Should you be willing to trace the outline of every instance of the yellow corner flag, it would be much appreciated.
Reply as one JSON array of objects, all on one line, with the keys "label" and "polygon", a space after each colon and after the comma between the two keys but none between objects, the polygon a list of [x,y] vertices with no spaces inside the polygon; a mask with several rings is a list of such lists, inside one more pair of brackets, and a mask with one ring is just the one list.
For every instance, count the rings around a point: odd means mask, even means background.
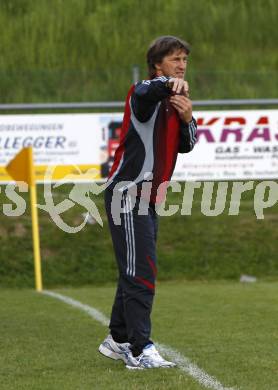
[{"label": "yellow corner flag", "polygon": [[23,148],[6,167],[6,170],[11,177],[16,181],[23,181],[30,185],[35,184],[34,173],[33,162],[32,147]]},{"label": "yellow corner flag", "polygon": [[42,291],[42,285],[41,262],[40,249],[39,230],[38,219],[36,186],[34,168],[32,147],[28,147],[21,150],[10,163],[6,166],[6,170],[11,177],[16,181],[23,181],[27,183],[30,187],[30,197],[31,207],[32,225],[33,243],[34,259],[35,281],[36,291]]}]

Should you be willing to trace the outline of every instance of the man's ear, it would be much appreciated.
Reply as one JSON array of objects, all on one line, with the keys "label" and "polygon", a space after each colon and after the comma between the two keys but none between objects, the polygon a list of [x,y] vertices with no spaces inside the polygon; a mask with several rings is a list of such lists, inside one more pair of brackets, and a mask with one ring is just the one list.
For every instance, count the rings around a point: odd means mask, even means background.
[{"label": "man's ear", "polygon": [[160,75],[162,71],[161,70],[161,63],[156,63],[158,64],[154,64],[154,67],[156,71],[156,74],[159,76]]}]

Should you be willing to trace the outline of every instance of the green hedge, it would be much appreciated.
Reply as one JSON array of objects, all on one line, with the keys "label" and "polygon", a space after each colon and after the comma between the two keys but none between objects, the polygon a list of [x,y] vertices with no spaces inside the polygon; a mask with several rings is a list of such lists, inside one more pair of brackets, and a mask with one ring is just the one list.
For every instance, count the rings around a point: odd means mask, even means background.
[{"label": "green hedge", "polygon": [[[224,279],[239,280],[241,274],[249,274],[265,279],[278,278],[277,240],[278,204],[265,211],[265,219],[256,220],[253,204],[254,190],[244,193],[239,216],[229,216],[227,212],[229,205],[228,201],[224,213],[216,217],[206,217],[200,211],[202,189],[197,189],[191,216],[183,216],[179,213],[171,217],[159,217],[158,259],[159,279],[193,279],[197,280]],[[103,229],[98,225],[87,225],[80,233],[74,234],[65,233],[57,227],[46,212],[41,211],[39,216],[40,226],[43,278],[46,287],[69,285],[99,284],[115,280],[117,273],[102,197],[94,198],[97,204],[104,222]],[[33,258],[29,210],[21,217],[4,217],[1,206],[0,223],[0,286],[13,286],[32,287],[34,283],[33,274]],[[82,220],[83,209],[77,205],[60,216],[71,225],[78,225]],[[69,187],[64,185],[54,190],[56,205],[69,195]],[[181,204],[182,194],[169,193],[170,204]],[[3,185],[0,205],[12,202],[5,197]],[[41,186],[39,186],[39,204],[45,204]],[[230,199],[231,189],[230,185],[227,199]]]}]

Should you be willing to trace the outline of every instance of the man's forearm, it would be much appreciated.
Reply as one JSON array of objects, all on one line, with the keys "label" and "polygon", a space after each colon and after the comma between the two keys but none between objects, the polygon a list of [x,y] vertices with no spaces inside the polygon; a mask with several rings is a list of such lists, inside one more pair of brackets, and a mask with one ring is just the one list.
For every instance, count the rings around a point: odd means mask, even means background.
[{"label": "man's forearm", "polygon": [[137,99],[143,100],[149,103],[157,103],[163,99],[171,95],[171,90],[168,84],[169,77],[160,76],[151,80],[144,80],[138,83],[135,87],[134,94]]},{"label": "man's forearm", "polygon": [[167,86],[167,82],[169,78],[163,76],[150,80],[144,80],[138,83],[135,87],[134,92],[131,98],[131,102],[134,113],[138,120],[145,122],[150,118],[153,113],[158,102],[166,98],[171,95],[171,89]]},{"label": "man's forearm", "polygon": [[193,150],[194,147],[197,141],[197,125],[196,121],[193,117],[192,120],[188,123],[187,124],[183,123],[181,124],[180,133],[180,138],[179,153],[187,153]]}]

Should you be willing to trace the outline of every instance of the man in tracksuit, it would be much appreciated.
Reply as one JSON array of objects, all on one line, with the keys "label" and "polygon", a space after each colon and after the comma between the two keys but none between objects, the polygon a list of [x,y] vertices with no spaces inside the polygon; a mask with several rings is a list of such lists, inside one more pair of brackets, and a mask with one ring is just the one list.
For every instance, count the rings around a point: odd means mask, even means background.
[{"label": "man in tracksuit", "polygon": [[178,153],[186,153],[192,150],[196,141],[196,122],[192,115],[192,104],[189,98],[188,84],[184,79],[189,51],[189,45],[180,39],[172,36],[164,36],[154,40],[147,53],[147,60],[150,78],[132,86],[127,96],[119,147],[116,151],[105,195],[106,210],[119,272],[119,278],[109,326],[110,334],[98,348],[101,353],[113,359],[122,359],[130,369],[165,367],[174,367],[174,363],[167,361],[161,357],[150,338],[151,328],[150,319],[155,289],[156,267],[157,216],[155,206],[164,200],[167,182],[171,179]]}]

